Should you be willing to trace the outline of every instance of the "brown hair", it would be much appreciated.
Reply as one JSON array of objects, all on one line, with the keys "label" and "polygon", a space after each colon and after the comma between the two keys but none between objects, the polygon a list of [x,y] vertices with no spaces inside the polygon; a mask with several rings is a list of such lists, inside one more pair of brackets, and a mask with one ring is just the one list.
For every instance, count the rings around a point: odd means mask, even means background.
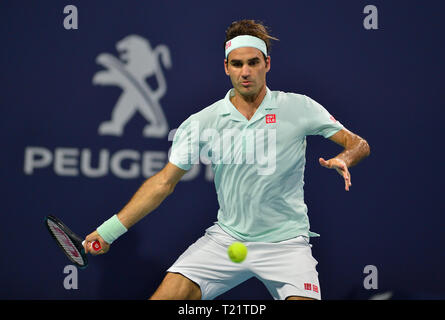
[{"label": "brown hair", "polygon": [[238,36],[243,35],[249,35],[254,36],[263,40],[266,44],[268,55],[270,54],[271,46],[271,40],[278,40],[278,39],[269,35],[269,30],[271,30],[260,21],[250,20],[245,19],[241,20],[232,22],[230,26],[226,30],[226,36],[224,44],[224,48],[227,41],[228,41]]}]

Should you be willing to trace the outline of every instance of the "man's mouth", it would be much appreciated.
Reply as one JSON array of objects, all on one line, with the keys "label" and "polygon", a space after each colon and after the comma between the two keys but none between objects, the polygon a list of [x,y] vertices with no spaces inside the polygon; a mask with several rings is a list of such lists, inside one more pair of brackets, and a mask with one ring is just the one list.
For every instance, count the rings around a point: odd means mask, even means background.
[{"label": "man's mouth", "polygon": [[244,86],[248,86],[253,82],[249,81],[243,81],[240,83]]}]

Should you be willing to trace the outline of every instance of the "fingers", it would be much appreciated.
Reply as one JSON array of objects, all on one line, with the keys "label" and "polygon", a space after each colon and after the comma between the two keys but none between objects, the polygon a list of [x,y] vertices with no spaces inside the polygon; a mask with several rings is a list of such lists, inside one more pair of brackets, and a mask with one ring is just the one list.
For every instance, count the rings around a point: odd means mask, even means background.
[{"label": "fingers", "polygon": [[349,173],[350,172],[345,172],[344,178],[345,180],[345,190],[348,191],[349,191],[349,187],[352,185],[351,181],[351,177]]},{"label": "fingers", "polygon": [[319,158],[319,164],[327,168],[333,168],[344,178],[345,184],[345,190],[349,192],[349,187],[352,186],[350,173],[346,164],[343,160],[336,158],[331,159],[327,161],[323,158]]},{"label": "fingers", "polygon": [[[85,250],[85,253],[89,253],[93,255],[97,255],[106,253],[109,249],[109,244],[105,242],[102,238],[97,232],[98,231],[95,231],[86,237],[83,245]],[[100,247],[101,247],[99,250],[95,250],[98,248],[93,246],[93,244],[96,240],[100,243]]]},{"label": "fingers", "polygon": [[342,173],[338,172],[343,176],[345,183],[345,190],[348,191],[349,191],[349,187],[352,185],[351,180],[351,176],[347,167],[345,166],[342,171]]},{"label": "fingers", "polygon": [[85,240],[84,247],[86,247],[86,248],[85,252],[94,255],[98,255],[103,254],[106,252],[101,243],[101,249],[97,250],[94,248],[93,243],[98,240],[89,241]]},{"label": "fingers", "polygon": [[102,237],[98,236],[98,238],[94,240],[97,241],[100,243],[100,249],[96,251],[96,250],[93,251],[97,254],[102,254],[106,253],[109,249],[110,245],[106,242],[104,241]]},{"label": "fingers", "polygon": [[89,254],[87,253],[93,254],[95,253],[92,247],[92,243],[94,240],[93,241],[87,237],[87,239],[86,237],[83,243],[83,245],[85,252],[85,253]]},{"label": "fingers", "polygon": [[327,161],[323,158],[319,158],[319,161],[320,165],[321,165],[327,168],[331,168],[332,166],[331,167],[330,162]]}]

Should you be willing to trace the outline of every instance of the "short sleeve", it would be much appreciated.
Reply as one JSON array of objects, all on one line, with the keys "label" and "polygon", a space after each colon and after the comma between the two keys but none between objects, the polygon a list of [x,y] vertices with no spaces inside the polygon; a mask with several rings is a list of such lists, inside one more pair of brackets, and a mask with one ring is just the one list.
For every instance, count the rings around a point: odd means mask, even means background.
[{"label": "short sleeve", "polygon": [[306,96],[305,97],[306,126],[306,135],[320,135],[326,138],[330,137],[345,127],[338,121],[320,104],[314,100]]},{"label": "short sleeve", "polygon": [[169,162],[175,165],[184,170],[190,170],[193,165],[199,163],[199,126],[197,122],[192,120],[194,118],[190,117],[184,121],[176,131],[173,139],[172,146],[169,158]]}]

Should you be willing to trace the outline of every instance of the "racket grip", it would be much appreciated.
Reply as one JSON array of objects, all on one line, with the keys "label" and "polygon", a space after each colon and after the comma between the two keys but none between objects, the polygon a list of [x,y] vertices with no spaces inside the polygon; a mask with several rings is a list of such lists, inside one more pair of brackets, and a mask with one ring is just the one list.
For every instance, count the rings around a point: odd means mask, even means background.
[{"label": "racket grip", "polygon": [[[100,242],[96,240],[96,241],[93,242],[89,245],[96,251],[97,251],[101,249],[101,247]],[[83,246],[85,242],[85,239],[82,243]]]}]

